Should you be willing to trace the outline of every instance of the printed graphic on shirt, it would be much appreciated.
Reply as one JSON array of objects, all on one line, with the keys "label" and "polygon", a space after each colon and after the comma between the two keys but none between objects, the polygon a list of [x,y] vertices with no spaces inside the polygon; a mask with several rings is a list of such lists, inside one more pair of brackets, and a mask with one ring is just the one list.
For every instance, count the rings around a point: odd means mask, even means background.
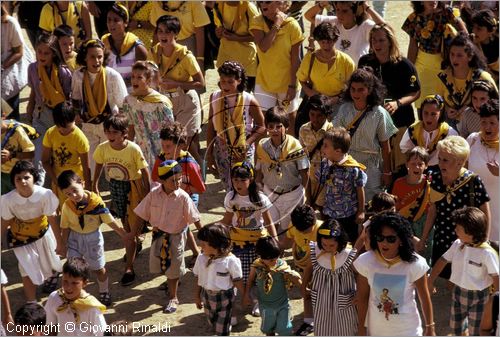
[{"label": "printed graphic on shirt", "polygon": [[352,41],[342,39],[341,42],[341,47],[343,52],[344,50],[344,52],[348,50],[352,43],[350,42]]},{"label": "printed graphic on shirt", "polygon": [[54,160],[58,162],[58,166],[61,167],[65,166],[66,163],[71,159],[72,155],[72,153],[68,151],[68,150],[65,143],[62,143],[61,146],[54,151]]},{"label": "printed graphic on shirt", "polygon": [[404,305],[404,292],[406,281],[406,275],[396,275],[375,273],[374,278],[374,290],[377,295],[377,308],[383,313],[386,320],[390,320],[390,315],[399,315],[399,308]]},{"label": "printed graphic on shirt", "polygon": [[121,181],[126,181],[130,180],[129,172],[128,172],[127,168],[119,163],[115,162],[111,162],[106,164],[106,168],[108,172],[108,176],[112,179],[118,180]]},{"label": "printed graphic on shirt", "polygon": [[256,209],[252,207],[246,208],[248,207],[241,207],[236,210],[238,227],[243,228],[247,227],[254,228],[259,227],[257,221],[253,215],[256,210]]}]

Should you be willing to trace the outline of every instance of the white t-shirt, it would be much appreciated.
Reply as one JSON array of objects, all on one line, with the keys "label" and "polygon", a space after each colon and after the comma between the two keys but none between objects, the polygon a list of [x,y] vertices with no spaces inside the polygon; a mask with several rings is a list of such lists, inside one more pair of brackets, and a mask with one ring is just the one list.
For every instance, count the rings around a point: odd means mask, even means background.
[{"label": "white t-shirt", "polygon": [[462,288],[470,290],[482,290],[490,286],[493,282],[491,275],[499,275],[499,259],[496,251],[492,248],[477,248],[464,245],[460,239],[457,239],[442,257],[447,261],[451,263],[452,272],[451,273],[450,281]]},{"label": "white t-shirt", "polygon": [[249,196],[242,196],[230,190],[226,195],[224,202],[224,206],[227,212],[234,212],[232,223],[233,226],[245,229],[255,229],[262,228],[264,224],[262,213],[271,208],[272,204],[267,196],[261,192],[258,192],[263,206],[257,206],[251,202]]},{"label": "white t-shirt", "polygon": [[[315,253],[318,264],[324,268],[328,269],[332,269],[331,266],[331,254],[326,253],[320,256],[318,255],[320,255],[322,251],[318,246],[316,242],[310,244],[313,244],[315,248]],[[335,255],[335,270],[338,269],[343,266],[343,265],[347,259],[352,249],[349,248],[345,248],[345,249]]]},{"label": "white t-shirt", "polygon": [[369,335],[406,335],[411,336],[422,335],[422,331],[421,322],[415,299],[415,286],[414,282],[421,278],[429,269],[425,259],[419,255],[415,254],[417,261],[410,263],[402,261],[388,268],[386,264],[378,260],[374,251],[368,251],[360,256],[354,262],[354,266],[361,275],[367,278],[370,288],[370,294],[368,308],[367,319],[365,324],[368,328],[367,331]]},{"label": "white t-shirt", "polygon": [[198,277],[198,285],[205,289],[215,291],[233,289],[233,281],[242,279],[242,271],[241,262],[239,258],[232,254],[224,257],[213,260],[207,268],[207,263],[210,258],[202,253],[197,258],[193,270],[193,274]]},{"label": "white t-shirt", "polygon": [[323,22],[329,22],[339,29],[340,35],[335,45],[335,48],[349,55],[357,66],[357,64],[361,56],[368,54],[370,46],[369,45],[369,33],[375,24],[373,20],[368,19],[361,23],[361,25],[356,25],[349,29],[344,28],[344,26],[338,22],[338,18],[336,16],[320,15],[316,15],[315,20],[315,26],[317,26]]},{"label": "white t-shirt", "polygon": [[[63,303],[56,290],[50,294],[45,306],[46,316],[46,321],[47,325],[54,324],[59,324],[58,336],[102,336],[106,329],[107,325],[104,316],[98,308],[91,308],[87,310],[79,312],[79,322],[75,323],[75,319],[73,313],[69,307],[62,311],[57,310]],[[73,322],[74,324],[65,324],[65,323]]]},{"label": "white t-shirt", "polygon": [[30,197],[26,198],[22,197],[16,190],[11,191],[1,197],[1,217],[5,220],[9,220],[15,217],[21,220],[31,220],[43,215],[51,216],[56,215],[56,211],[59,204],[59,201],[56,195],[50,190],[34,184],[34,191]]},{"label": "white t-shirt", "polygon": [[485,147],[481,142],[479,133],[472,133],[467,139],[470,146],[470,155],[468,165],[469,170],[477,174],[481,178],[490,198],[490,218],[491,223],[489,237],[490,240],[499,241],[500,213],[500,208],[498,206],[500,202],[500,198],[499,177],[492,174],[487,167],[486,163],[494,160],[499,161],[499,151],[497,150]]}]

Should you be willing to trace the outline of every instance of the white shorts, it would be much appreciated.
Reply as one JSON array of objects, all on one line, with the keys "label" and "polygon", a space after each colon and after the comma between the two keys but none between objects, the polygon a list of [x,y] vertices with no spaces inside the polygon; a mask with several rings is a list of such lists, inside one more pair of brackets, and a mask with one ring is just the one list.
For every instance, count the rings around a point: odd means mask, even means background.
[{"label": "white shorts", "polygon": [[[257,100],[264,114],[268,109],[272,108],[277,105],[281,104],[286,97],[286,93],[275,93],[265,92],[259,84],[255,84],[254,96]],[[299,105],[300,89],[301,88],[297,88],[296,96],[290,103],[286,112],[290,113],[298,110]]]}]

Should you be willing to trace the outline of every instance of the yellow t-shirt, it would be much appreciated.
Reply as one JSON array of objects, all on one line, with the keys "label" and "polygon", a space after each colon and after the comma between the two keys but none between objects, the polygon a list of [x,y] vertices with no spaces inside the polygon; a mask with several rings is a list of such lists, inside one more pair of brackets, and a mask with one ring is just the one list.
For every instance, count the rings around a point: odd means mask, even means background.
[{"label": "yellow t-shirt", "polygon": [[[291,56],[291,50],[293,45],[300,43],[305,39],[300,27],[296,20],[289,16],[281,26],[271,47],[264,53],[257,45],[257,51],[259,60],[259,64],[257,69],[256,84],[260,85],[263,90],[272,93],[286,93],[290,84]],[[250,30],[260,30],[267,34],[270,30],[267,26],[262,15],[260,15],[251,22]]]},{"label": "yellow t-shirt", "polygon": [[84,225],[83,229],[81,228],[78,215],[72,211],[72,209],[68,205],[68,203],[74,202],[68,199],[67,198],[62,207],[61,213],[61,217],[60,226],[63,229],[68,228],[75,232],[84,234],[91,233],[99,229],[102,223],[109,224],[115,221],[114,217],[109,213],[97,214],[95,215],[91,214],[87,214],[83,215],[84,221],[83,219]]},{"label": "yellow t-shirt", "polygon": [[99,164],[103,164],[106,168],[107,172],[109,178],[121,181],[128,181],[140,179],[142,175],[141,169],[148,167],[148,165],[140,148],[136,143],[127,140],[127,145],[123,150],[117,150],[113,149],[108,140],[98,145],[93,155],[95,162]]},{"label": "yellow t-shirt", "polygon": [[294,225],[290,225],[287,233],[287,237],[293,240],[295,245],[299,247],[303,251],[309,251],[309,242],[315,242],[317,238],[317,232],[320,226],[318,221],[313,227],[311,231],[307,233],[303,233],[298,230]]},{"label": "yellow t-shirt", "polygon": [[171,10],[166,12],[162,7],[162,1],[155,1],[152,9],[150,13],[149,21],[154,26],[156,26],[156,22],[162,15],[171,15],[176,17],[180,20],[181,29],[177,37],[177,40],[183,40],[192,36],[195,32],[195,28],[201,27],[210,24],[210,19],[203,4],[198,1],[168,1],[168,5]]},{"label": "yellow t-shirt", "polygon": [[76,4],[77,11],[81,19],[82,9],[82,5],[83,1],[78,1],[74,2],[68,2],[68,8],[66,12],[60,12],[55,4],[48,3],[43,6],[40,16],[39,24],[39,28],[40,28],[51,33],[55,30],[55,28],[62,24],[66,24],[70,26],[73,30],[75,38],[75,46],[79,45],[81,41],[78,37],[80,30],[78,26],[78,19],[79,17],[76,13],[74,4]]},{"label": "yellow t-shirt", "polygon": [[[237,61],[243,65],[247,76],[255,77],[257,72],[257,54],[255,42],[246,42],[230,41],[225,38],[221,38],[216,67],[219,67],[226,61],[232,60]],[[251,23],[259,14],[256,6],[252,3],[248,2],[248,7],[246,13],[242,18],[237,18],[239,6],[229,6],[224,2],[220,2],[219,7],[223,20],[223,26],[234,33],[242,36],[250,34],[249,27]],[[215,26],[219,27],[222,25],[216,13],[213,9]]]},{"label": "yellow t-shirt", "polygon": [[66,170],[73,170],[78,175],[83,178],[83,170],[80,155],[83,154],[88,153],[90,149],[89,142],[84,133],[76,126],[72,132],[66,136],[62,136],[55,125],[47,130],[43,139],[43,146],[52,149],[52,158],[53,168],[56,176]]},{"label": "yellow t-shirt", "polygon": [[[315,59],[311,71],[311,80],[313,84],[313,89],[324,95],[331,96],[338,95],[341,91],[345,89],[347,81],[356,68],[356,66],[350,56],[341,51],[336,50],[336,59],[333,65],[328,70],[328,64],[319,61],[317,57]],[[297,77],[299,81],[304,82],[308,81],[308,74],[312,53],[307,53],[304,57],[297,72]]]},{"label": "yellow t-shirt", "polygon": [[[8,140],[4,148],[10,151],[11,153],[16,152],[35,152],[35,147],[22,127],[23,126],[18,126]],[[1,163],[1,172],[9,174],[15,164],[19,159],[17,158],[13,158],[5,163]],[[1,131],[1,141],[3,141],[8,131]]]}]

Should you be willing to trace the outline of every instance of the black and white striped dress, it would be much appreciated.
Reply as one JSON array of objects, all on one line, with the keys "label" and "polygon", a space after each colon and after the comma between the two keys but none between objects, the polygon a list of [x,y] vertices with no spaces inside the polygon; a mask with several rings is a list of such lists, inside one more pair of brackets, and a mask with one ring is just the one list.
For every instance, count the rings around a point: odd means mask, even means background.
[{"label": "black and white striped dress", "polygon": [[356,253],[355,249],[343,252],[349,254],[341,267],[334,270],[326,268],[320,265],[316,258],[316,243],[311,243],[311,258],[313,270],[311,285],[311,294],[314,318],[314,332],[316,336],[328,336],[357,335],[358,329],[358,319],[356,307],[352,304],[356,291],[356,284],[355,273],[352,264]]}]

